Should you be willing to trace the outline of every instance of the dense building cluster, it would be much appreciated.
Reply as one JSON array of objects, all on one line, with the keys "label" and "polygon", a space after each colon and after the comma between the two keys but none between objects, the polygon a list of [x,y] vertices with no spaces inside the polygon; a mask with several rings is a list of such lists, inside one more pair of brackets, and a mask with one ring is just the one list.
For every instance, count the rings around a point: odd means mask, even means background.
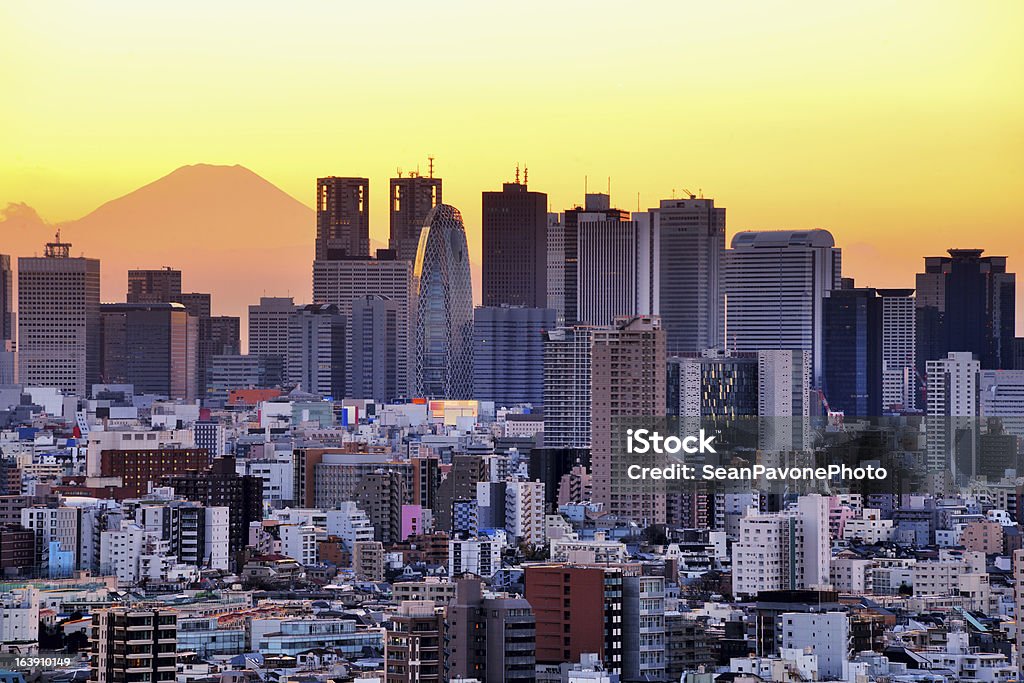
[{"label": "dense building cluster", "polygon": [[[636,213],[614,208],[608,194],[587,194],[582,205],[551,214],[546,196],[517,180],[482,196],[482,306],[475,307],[466,229],[460,210],[445,203],[432,171],[389,180],[390,244],[370,255],[369,178],[320,177],[309,303],[282,296],[255,297],[246,319],[212,315],[211,294],[182,292],[183,273],[173,268],[129,271],[125,302],[100,302],[101,259],[73,255],[59,234],[40,257],[0,257],[0,670],[0,679],[158,683],[541,681],[553,683],[645,681],[1013,681],[1024,664],[1024,535],[1024,340],[1015,337],[1015,276],[1005,258],[966,248],[931,258],[905,289],[860,287],[843,274],[842,250],[824,229],[736,232],[727,248],[725,209],[691,194]],[[693,457],[729,471],[750,466],[879,465],[890,473],[885,481],[702,481],[638,485],[623,475],[622,428],[635,420],[715,433],[720,452]],[[18,664],[13,655],[37,656],[51,665]]]}]

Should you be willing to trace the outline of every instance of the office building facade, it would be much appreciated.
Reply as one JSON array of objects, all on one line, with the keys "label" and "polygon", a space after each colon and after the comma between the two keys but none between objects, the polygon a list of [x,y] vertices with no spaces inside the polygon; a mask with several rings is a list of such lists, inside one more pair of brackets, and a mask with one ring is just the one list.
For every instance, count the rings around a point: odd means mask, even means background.
[{"label": "office building facade", "polygon": [[547,194],[529,191],[525,182],[519,184],[517,171],[517,182],[503,184],[502,192],[483,192],[482,197],[482,299],[484,307],[517,306],[544,309],[547,305]]},{"label": "office building facade", "polygon": [[544,333],[555,327],[555,310],[546,308],[503,307],[477,307],[474,312],[474,396],[477,400],[494,402],[497,407],[509,407],[525,402],[538,407],[544,402]]}]

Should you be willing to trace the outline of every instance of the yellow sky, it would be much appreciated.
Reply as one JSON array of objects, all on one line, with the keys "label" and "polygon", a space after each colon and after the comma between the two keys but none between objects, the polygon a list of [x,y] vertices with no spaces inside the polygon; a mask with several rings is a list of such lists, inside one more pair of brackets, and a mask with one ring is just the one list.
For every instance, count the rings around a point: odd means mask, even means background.
[{"label": "yellow sky", "polygon": [[848,269],[865,285],[909,285],[923,255],[954,246],[978,246],[1010,255],[1024,273],[1024,49],[1023,2],[584,2],[215,2],[0,3],[0,202],[25,201],[50,220],[72,219],[181,165],[203,162],[245,165],[309,204],[317,175],[369,175],[375,238],[387,239],[386,182],[398,166],[408,170],[435,154],[447,201],[462,208],[476,245],[481,190],[498,188],[519,161],[529,165],[531,188],[549,192],[553,209],[567,208],[582,195],[585,174],[600,188],[611,175],[613,201],[624,208],[647,207],[680,188],[700,189],[729,209],[729,229],[829,227],[847,252]]}]

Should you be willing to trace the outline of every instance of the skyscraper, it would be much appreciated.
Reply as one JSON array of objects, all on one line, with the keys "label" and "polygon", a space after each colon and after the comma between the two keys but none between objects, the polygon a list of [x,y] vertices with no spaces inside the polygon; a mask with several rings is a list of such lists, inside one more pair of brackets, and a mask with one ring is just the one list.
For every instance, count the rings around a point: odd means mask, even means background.
[{"label": "skyscraper", "polygon": [[98,380],[100,365],[100,321],[99,317],[100,260],[70,256],[71,243],[60,242],[59,232],[56,241],[47,244],[43,257],[20,257],[18,264],[18,352],[19,381],[27,385],[56,387],[80,397],[85,397],[87,388]]},{"label": "skyscraper", "polygon": [[983,249],[949,249],[949,257],[925,257],[925,272],[917,274],[917,346],[919,370],[923,370],[927,361],[943,359],[949,352],[970,351],[980,362],[983,369],[1012,369],[1015,322],[1015,274],[1007,271],[1007,258],[1000,256],[982,256]]},{"label": "skyscraper", "polygon": [[824,354],[823,365],[823,389],[832,410],[844,412],[847,416],[865,417],[880,416],[882,411],[882,370],[883,318],[882,301],[872,288],[833,289],[824,300],[823,313]]},{"label": "skyscraper", "polygon": [[502,307],[478,307],[474,313],[474,397],[479,400],[495,402],[497,407],[509,407],[521,403],[529,403],[535,406],[542,406],[544,398],[544,332],[555,327],[555,310],[547,308]]},{"label": "skyscraper", "polygon": [[625,474],[626,461],[622,460],[623,417],[651,418],[666,415],[666,370],[665,335],[656,316],[617,317],[612,326],[594,329],[591,362],[592,384],[591,404],[592,434],[591,443],[595,502],[603,502],[606,510],[613,514],[631,517],[643,526],[665,523],[665,496],[663,491],[642,489],[638,486],[631,486]]},{"label": "skyscraper", "polygon": [[182,293],[182,274],[180,270],[165,267],[161,269],[137,269],[128,271],[128,280],[127,303],[162,303],[181,302],[180,297]]},{"label": "skyscraper", "polygon": [[661,297],[658,309],[666,335],[668,353],[698,352],[721,345],[724,308],[724,290],[723,286],[726,222],[726,208],[715,208],[713,199],[691,198],[662,200],[658,209],[652,210],[660,242],[660,290],[666,294]]},{"label": "skyscraper", "polygon": [[482,197],[482,297],[484,306],[492,307],[505,305],[522,306],[541,309],[547,307],[547,194],[528,191],[526,183],[518,183],[518,168],[516,182],[503,184],[502,192],[483,192]]},{"label": "skyscraper", "polygon": [[823,361],[822,302],[829,291],[841,287],[841,250],[835,247],[833,236],[825,229],[795,231],[739,232],[732,239],[732,249],[726,252],[725,291],[727,298],[727,347],[739,351],[755,351],[775,349],[806,350],[812,353],[813,385],[820,386]]},{"label": "skyscraper", "polygon": [[346,318],[339,312],[338,307],[330,304],[310,304],[296,309],[289,321],[289,342],[286,369],[287,381],[301,387],[303,391],[325,397],[341,398],[345,396],[346,363],[345,354]]},{"label": "skyscraper", "polygon": [[421,236],[415,263],[417,313],[415,330],[416,386],[419,395],[433,398],[472,399],[473,363],[473,309],[471,276],[465,230],[461,214],[454,206],[440,204],[428,214]]},{"label": "skyscraper", "polygon": [[10,255],[0,254],[0,342],[7,341],[13,341],[15,337],[13,306],[13,273]]},{"label": "skyscraper", "polygon": [[[414,306],[413,265],[411,261],[396,260],[390,250],[377,250],[378,258],[370,259],[314,262],[313,279],[313,301],[336,305],[343,315],[350,317],[354,300],[370,296],[381,296],[397,304],[396,348],[394,354],[397,370],[398,396],[411,396],[414,383],[414,367],[411,350],[412,329],[415,316]],[[347,350],[350,361],[356,358],[350,328]],[[355,371],[351,369],[347,373],[350,380],[355,379]],[[354,387],[349,387],[348,395],[353,395]]]},{"label": "skyscraper", "polygon": [[400,374],[407,366],[399,363],[400,324],[403,319],[403,306],[397,301],[376,295],[366,295],[355,298],[351,303],[350,326],[351,347],[349,363],[350,375],[348,396],[386,402],[392,402],[401,395],[400,388],[407,386]]},{"label": "skyscraper", "polygon": [[913,289],[877,289],[882,305],[882,409],[889,410],[900,407],[910,410],[917,408],[918,385],[916,370],[916,308]]},{"label": "skyscraper", "polygon": [[100,305],[102,351],[100,377],[103,383],[124,383],[133,384],[137,393],[147,393],[191,401],[198,397],[198,332],[196,319],[189,315],[181,303],[118,303]]},{"label": "skyscraper", "polygon": [[610,195],[600,193],[587,193],[583,207],[577,206],[564,212],[557,230],[562,246],[563,267],[554,269],[562,274],[563,284],[559,290],[562,296],[564,324],[572,326],[579,323],[578,280],[579,275],[578,266],[579,259],[578,238],[579,218],[581,214],[602,214],[608,221],[627,221],[631,218],[626,210],[610,208]]},{"label": "skyscraper", "polygon": [[758,351],[758,392],[759,446],[762,450],[779,452],[808,450],[811,444],[810,421],[810,393],[812,369],[812,355],[810,351],[774,350]]},{"label": "skyscraper", "polygon": [[369,238],[369,180],[365,178],[331,176],[317,179],[317,228],[315,258],[319,260],[335,260],[365,258],[370,255]]},{"label": "skyscraper", "polygon": [[591,440],[591,347],[593,328],[586,325],[550,330],[544,334],[544,422],[543,443],[546,448],[589,449]]},{"label": "skyscraper", "polygon": [[659,288],[658,271],[658,236],[649,213],[637,213],[632,220],[609,217],[604,212],[590,212],[577,215],[577,318],[582,324],[609,325],[617,316],[649,315],[657,313]]},{"label": "skyscraper", "polygon": [[486,683],[496,683],[500,681],[536,681],[536,621],[531,603],[523,598],[500,593],[484,595],[480,579],[462,579],[457,582],[455,596],[448,605],[445,633],[446,646],[444,680],[473,679]]},{"label": "skyscraper", "polygon": [[13,384],[15,379],[15,336],[13,306],[13,274],[10,255],[0,254],[0,384]]},{"label": "skyscraper", "polygon": [[415,173],[411,173],[405,177],[390,178],[390,229],[389,248],[395,251],[399,260],[415,261],[421,232],[426,225],[426,219],[431,210],[442,203],[442,179],[431,176],[425,177]]},{"label": "skyscraper", "polygon": [[934,471],[952,471],[965,478],[973,476],[977,471],[977,444],[979,407],[978,380],[981,364],[970,351],[950,352],[942,359],[928,361],[926,367],[927,386],[926,427],[926,453],[928,469]]},{"label": "skyscraper", "polygon": [[260,304],[248,306],[248,353],[253,356],[286,358],[288,353],[289,322],[295,309],[294,299],[290,297],[260,297]]}]

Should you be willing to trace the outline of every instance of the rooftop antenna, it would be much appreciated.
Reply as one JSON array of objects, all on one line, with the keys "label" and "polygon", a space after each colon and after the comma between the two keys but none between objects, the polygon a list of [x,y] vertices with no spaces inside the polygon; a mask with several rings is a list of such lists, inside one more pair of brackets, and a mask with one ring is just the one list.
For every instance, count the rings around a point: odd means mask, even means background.
[{"label": "rooftop antenna", "polygon": [[403,174],[401,167],[399,167],[396,169],[398,178],[401,178]]},{"label": "rooftop antenna", "polygon": [[674,187],[672,190],[672,199],[675,199],[676,197],[676,191]]},{"label": "rooftop antenna", "polygon": [[62,242],[60,227],[58,226],[56,230],[55,241],[46,244],[44,254],[47,258],[68,258],[70,255],[70,249],[72,245],[70,243]]},{"label": "rooftop antenna", "polygon": [[637,195],[637,212],[640,212],[641,201],[640,200],[640,193],[638,190]]},{"label": "rooftop antenna", "polygon": [[523,179],[523,185],[527,185],[528,179],[528,167],[524,166]]},{"label": "rooftop antenna", "polygon": [[589,176],[585,175],[585,196],[588,192],[588,177]]},{"label": "rooftop antenna", "polygon": [[727,357],[728,355],[728,296],[727,292],[724,296],[724,322],[723,345],[723,349]]},{"label": "rooftop antenna", "polygon": [[428,156],[429,168],[429,177],[433,179],[434,169],[434,157],[432,156]]},{"label": "rooftop antenna", "polygon": [[515,169],[515,184],[520,184],[520,172],[519,165],[517,162]]},{"label": "rooftop antenna", "polygon": [[610,183],[611,185],[610,175],[607,180],[607,193],[610,199]]}]

